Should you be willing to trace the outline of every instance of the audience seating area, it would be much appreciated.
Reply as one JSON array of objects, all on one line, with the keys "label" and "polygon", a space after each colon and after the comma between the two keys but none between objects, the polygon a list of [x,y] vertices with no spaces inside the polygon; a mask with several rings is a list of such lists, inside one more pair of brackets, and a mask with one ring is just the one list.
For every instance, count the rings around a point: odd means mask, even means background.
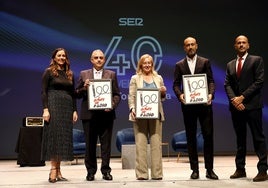
[{"label": "audience seating area", "polygon": [[[74,127],[73,132],[73,154],[75,161],[76,159],[76,164],[78,164],[78,158],[86,156],[85,155],[86,151],[86,147],[84,131],[80,129],[75,129]],[[134,129],[132,128],[123,128],[125,129],[118,130],[116,136],[116,147],[118,151],[122,154],[122,145],[131,145],[135,146],[135,140]],[[176,132],[173,136],[171,142],[172,147],[175,152],[179,152],[178,155],[177,161],[178,161],[181,153],[187,153],[187,143],[185,130],[181,130],[183,131]],[[200,127],[199,129],[198,127],[196,136],[197,140],[197,146],[198,152],[202,152],[203,150],[203,138]],[[169,158],[169,144],[168,142],[164,142],[163,141],[162,146],[167,146],[167,155]],[[101,145],[98,142],[97,146],[100,152],[100,150]],[[101,155],[99,152],[99,158]],[[149,145],[149,140],[148,143]]]}]

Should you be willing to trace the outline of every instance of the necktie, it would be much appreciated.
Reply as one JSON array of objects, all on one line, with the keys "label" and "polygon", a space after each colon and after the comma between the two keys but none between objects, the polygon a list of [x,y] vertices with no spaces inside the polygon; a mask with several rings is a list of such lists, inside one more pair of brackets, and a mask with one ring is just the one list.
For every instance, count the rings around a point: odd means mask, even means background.
[{"label": "necktie", "polygon": [[237,72],[237,76],[239,79],[241,71],[242,67],[242,62],[243,58],[241,56],[238,60]]}]

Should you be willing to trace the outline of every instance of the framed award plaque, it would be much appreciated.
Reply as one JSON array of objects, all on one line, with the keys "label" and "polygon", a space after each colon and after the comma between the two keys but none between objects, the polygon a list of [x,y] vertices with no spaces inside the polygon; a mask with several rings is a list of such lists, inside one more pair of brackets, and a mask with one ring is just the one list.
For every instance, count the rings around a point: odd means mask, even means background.
[{"label": "framed award plaque", "polygon": [[186,104],[198,104],[207,103],[208,99],[207,77],[206,75],[207,74],[196,74],[192,75],[183,75],[183,87],[185,100]]},{"label": "framed award plaque", "polygon": [[112,109],[112,97],[111,80],[109,79],[96,79],[94,80],[90,80],[90,84],[89,84],[87,92],[88,92],[88,109],[91,110],[111,109]]},{"label": "framed award plaque", "polygon": [[158,119],[159,117],[159,107],[160,97],[160,93],[159,89],[147,89],[141,88],[136,90],[136,118],[139,119]]}]

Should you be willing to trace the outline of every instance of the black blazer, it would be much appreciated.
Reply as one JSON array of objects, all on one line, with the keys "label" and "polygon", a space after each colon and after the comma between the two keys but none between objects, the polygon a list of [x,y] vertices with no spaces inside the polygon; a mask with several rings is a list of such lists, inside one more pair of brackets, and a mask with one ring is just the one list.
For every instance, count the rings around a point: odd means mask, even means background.
[{"label": "black blazer", "polygon": [[[224,85],[226,93],[229,99],[229,101],[236,96],[243,95],[245,98],[243,102],[244,106],[245,106],[246,110],[258,109],[263,107],[263,104],[261,90],[263,86],[264,82],[264,63],[262,57],[259,56],[247,55],[242,68],[241,73],[239,78],[237,78],[236,73],[236,59],[234,59],[227,64],[225,81]],[[230,110],[234,109],[233,105],[230,102]]]},{"label": "black blazer", "polygon": [[[208,93],[211,94],[212,94],[212,98],[214,98],[215,90],[215,84],[213,76],[213,74],[210,63],[208,59],[200,56],[197,56],[196,64],[194,74],[201,74],[206,73],[207,77],[208,89]],[[191,73],[186,58],[185,58],[180,61],[176,63],[175,68],[174,74],[173,89],[175,94],[179,100],[180,101],[179,97],[183,92],[182,79],[182,75],[192,74]]]},{"label": "black blazer", "polygon": [[112,111],[103,113],[103,110],[88,110],[88,101],[87,90],[84,86],[84,83],[86,79],[93,79],[93,69],[87,69],[89,70],[84,70],[80,72],[79,80],[78,81],[78,85],[76,89],[76,94],[77,98],[82,98],[80,119],[83,120],[87,120],[92,118],[95,113],[102,113],[105,115],[110,116],[114,119],[116,118],[115,109],[118,105],[121,99],[120,94],[116,73],[113,71],[104,69],[102,75],[102,79],[111,79],[112,81],[112,85],[113,109]]}]

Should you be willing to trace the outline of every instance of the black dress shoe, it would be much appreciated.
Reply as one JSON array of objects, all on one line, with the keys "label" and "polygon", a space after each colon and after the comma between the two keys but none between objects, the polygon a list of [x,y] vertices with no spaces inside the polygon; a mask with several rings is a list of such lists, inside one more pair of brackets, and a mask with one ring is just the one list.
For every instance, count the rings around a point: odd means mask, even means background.
[{"label": "black dress shoe", "polygon": [[69,180],[63,177],[59,177],[59,176],[55,179],[58,181],[67,181]]},{"label": "black dress shoe", "polygon": [[246,173],[245,170],[243,170],[237,169],[234,174],[230,176],[231,179],[242,178],[242,177],[246,177]]},{"label": "black dress shoe", "polygon": [[89,174],[86,176],[86,180],[89,181],[93,181],[95,178],[93,174]]},{"label": "black dress shoe", "polygon": [[207,170],[206,174],[206,178],[213,179],[214,180],[218,180],[219,178],[218,177],[213,170]]},{"label": "black dress shoe", "polygon": [[268,177],[267,172],[260,172],[253,178],[253,182],[257,182],[264,181],[268,180]]},{"label": "black dress shoe", "polygon": [[191,175],[190,178],[193,179],[198,179],[199,177],[199,171],[194,170]]},{"label": "black dress shoe", "polygon": [[161,177],[157,177],[159,178],[152,178],[152,180],[162,180],[164,178]]},{"label": "black dress shoe", "polygon": [[103,174],[103,179],[106,180],[113,180],[113,179],[112,175],[108,172]]},{"label": "black dress shoe", "polygon": [[137,180],[148,180],[148,178],[138,177]]}]

